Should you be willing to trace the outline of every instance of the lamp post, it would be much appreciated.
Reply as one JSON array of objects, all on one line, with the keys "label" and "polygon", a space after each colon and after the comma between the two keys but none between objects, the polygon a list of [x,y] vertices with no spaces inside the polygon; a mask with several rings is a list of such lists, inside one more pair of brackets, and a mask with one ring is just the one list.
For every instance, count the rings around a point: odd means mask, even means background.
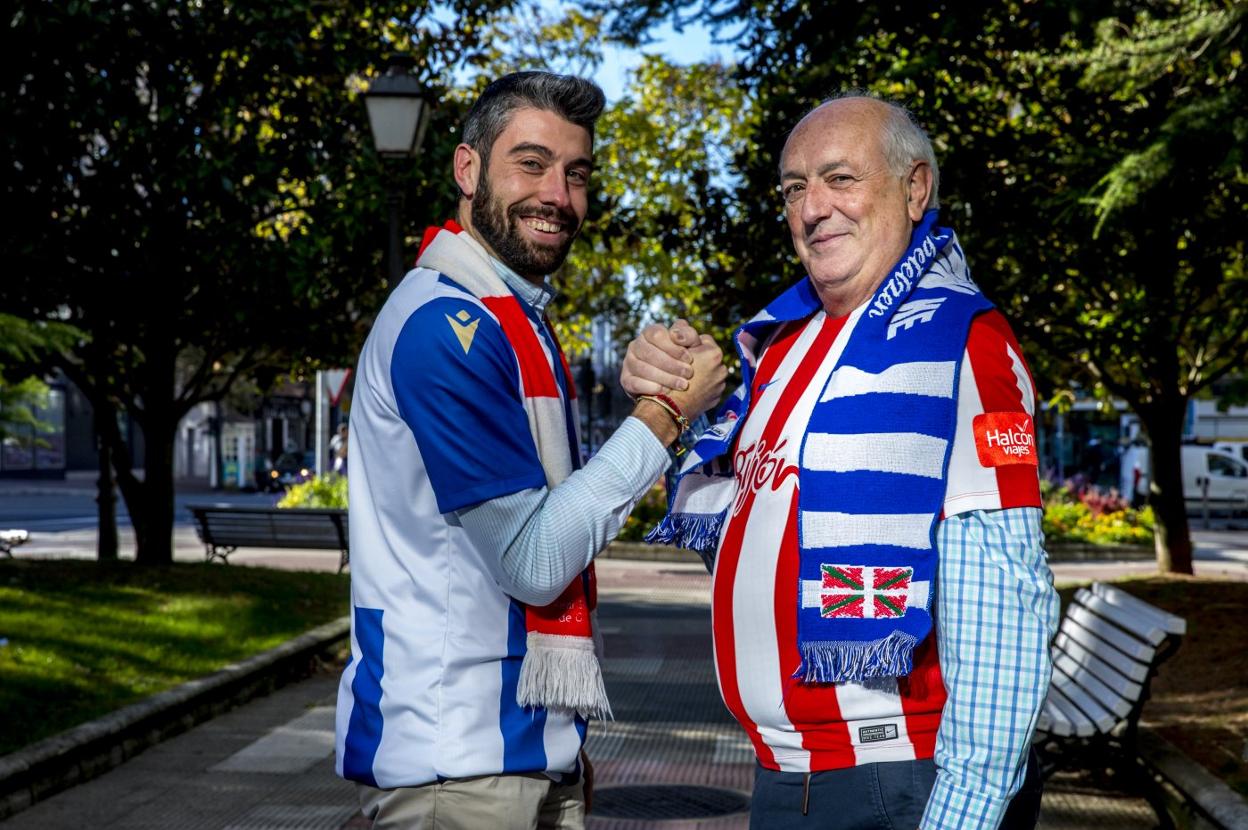
[{"label": "lamp post", "polygon": [[[373,81],[364,95],[375,149],[381,158],[394,160],[412,157],[418,153],[428,124],[430,107],[423,88],[412,72],[414,61],[405,55],[392,57],[385,72]],[[400,217],[403,200],[402,190],[394,183],[398,176],[390,176],[387,191],[389,218],[388,265],[392,285],[397,283],[403,275]]]}]

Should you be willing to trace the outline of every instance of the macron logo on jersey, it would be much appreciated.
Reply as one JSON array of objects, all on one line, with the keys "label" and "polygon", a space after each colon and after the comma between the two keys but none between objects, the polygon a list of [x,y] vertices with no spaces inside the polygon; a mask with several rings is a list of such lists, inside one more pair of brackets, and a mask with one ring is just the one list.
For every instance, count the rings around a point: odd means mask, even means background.
[{"label": "macron logo on jersey", "polygon": [[1039,465],[1031,417],[1024,413],[1006,412],[992,412],[978,415],[972,420],[976,446],[981,465],[985,467],[994,467],[1013,464]]},{"label": "macron logo on jersey", "polygon": [[467,310],[460,310],[453,318],[450,314],[445,315],[466,355],[468,354],[480,321],[479,317],[468,322],[471,316]]}]

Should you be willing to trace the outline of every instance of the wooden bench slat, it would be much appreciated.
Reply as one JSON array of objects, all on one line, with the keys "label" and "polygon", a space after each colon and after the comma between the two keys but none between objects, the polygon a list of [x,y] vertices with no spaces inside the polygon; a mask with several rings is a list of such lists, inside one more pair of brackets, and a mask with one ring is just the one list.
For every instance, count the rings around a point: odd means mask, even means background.
[{"label": "wooden bench slat", "polygon": [[1076,729],[1070,720],[1054,701],[1051,693],[1046,699],[1042,707],[1041,713],[1037,723],[1037,730],[1064,737],[1071,737],[1076,736]]},{"label": "wooden bench slat", "polygon": [[1085,691],[1099,704],[1120,719],[1128,716],[1133,708],[1133,701],[1125,699],[1103,683],[1092,673],[1067,655],[1060,655],[1054,659],[1054,666],[1065,674],[1076,686]]},{"label": "wooden bench slat", "polygon": [[1077,737],[1089,737],[1097,733],[1096,727],[1092,720],[1062,694],[1057,685],[1051,685],[1047,700],[1053,709],[1061,713],[1073,733]]},{"label": "wooden bench slat", "polygon": [[1133,659],[1108,645],[1097,636],[1070,620],[1064,618],[1058,635],[1059,639],[1064,638],[1068,641],[1076,644],[1095,654],[1102,660],[1133,681],[1142,682],[1148,677],[1148,665]]},{"label": "wooden bench slat", "polygon": [[1099,656],[1068,637],[1065,633],[1059,632],[1054,641],[1054,648],[1071,657],[1081,666],[1090,671],[1122,697],[1132,701],[1138,700],[1144,686],[1136,680],[1143,681],[1147,676],[1147,666],[1123,658],[1132,668],[1134,677],[1125,676]]},{"label": "wooden bench slat", "polygon": [[1142,662],[1150,662],[1155,652],[1154,646],[1132,637],[1127,633],[1080,605],[1072,603],[1067,612],[1067,617],[1123,653],[1129,657]]},{"label": "wooden bench slat", "polygon": [[1091,587],[1092,592],[1109,603],[1127,608],[1138,615],[1150,619],[1156,625],[1169,634],[1180,636],[1186,634],[1186,621],[1182,618],[1154,606],[1116,587],[1103,583],[1094,583]]},{"label": "wooden bench slat", "polygon": [[1037,719],[1036,732],[1041,733],[1066,734],[1057,731],[1054,720],[1049,713],[1047,698]]},{"label": "wooden bench slat", "polygon": [[1052,685],[1066,701],[1070,702],[1094,724],[1098,732],[1108,732],[1119,720],[1110,712],[1106,710],[1086,692],[1059,671],[1054,671]]},{"label": "wooden bench slat", "polygon": [[1036,731],[1037,735],[1044,733],[1066,737],[1072,736],[1074,731],[1070,729],[1069,724],[1060,720],[1052,714],[1053,710],[1046,698],[1037,720]]},{"label": "wooden bench slat", "polygon": [[1166,632],[1154,623],[1152,619],[1142,616],[1125,606],[1113,604],[1085,589],[1081,589],[1077,595],[1082,605],[1098,615],[1126,631],[1134,637],[1156,646],[1165,640]]}]

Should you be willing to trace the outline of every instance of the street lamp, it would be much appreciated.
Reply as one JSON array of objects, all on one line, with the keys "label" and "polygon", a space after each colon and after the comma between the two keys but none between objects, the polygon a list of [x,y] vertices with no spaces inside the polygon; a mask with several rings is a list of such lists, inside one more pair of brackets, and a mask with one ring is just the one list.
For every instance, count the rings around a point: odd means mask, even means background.
[{"label": "street lamp", "polygon": [[[414,61],[408,56],[396,56],[391,59],[385,72],[373,81],[364,95],[372,134],[376,151],[383,159],[400,159],[412,157],[418,153],[428,124],[430,107],[423,88],[412,72]],[[401,279],[404,272],[402,258],[400,230],[400,215],[403,199],[402,191],[395,183],[398,176],[389,176],[387,199],[389,211],[389,269],[392,286]]]}]

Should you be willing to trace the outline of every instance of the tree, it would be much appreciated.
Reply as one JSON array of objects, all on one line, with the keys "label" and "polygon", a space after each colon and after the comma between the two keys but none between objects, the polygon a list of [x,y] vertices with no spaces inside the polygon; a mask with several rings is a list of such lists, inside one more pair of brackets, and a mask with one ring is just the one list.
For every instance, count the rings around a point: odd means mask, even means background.
[{"label": "tree", "polygon": [[8,314],[0,313],[0,441],[7,439],[19,440],[33,431],[46,430],[47,425],[38,419],[35,411],[46,403],[48,388],[34,368],[43,363],[49,352],[70,348],[80,335],[74,328],[63,324],[30,321]]},{"label": "tree", "polygon": [[[1244,270],[1245,229],[1248,225],[1248,188],[1244,148],[1248,135],[1248,102],[1240,75],[1248,36],[1243,27],[1248,5],[1189,0],[1180,4],[1151,4],[1101,20],[1088,42],[1069,38],[1059,49],[1025,56],[1017,65],[1039,77],[1049,69],[1050,81],[1037,83],[1037,99],[1051,105],[1047,131],[1053,138],[1053,153],[1066,156],[1057,170],[1075,184],[1079,200],[1062,226],[1074,239],[1054,247],[1055,259],[1032,290],[1033,331],[1070,377],[1128,402],[1151,439],[1151,495],[1157,517],[1156,548],[1160,570],[1192,573],[1192,549],[1184,501],[1180,446],[1189,399],[1233,372],[1242,372],[1248,355],[1248,278]],[[1051,79],[1079,71],[1077,105]]]},{"label": "tree", "polygon": [[[383,178],[374,156],[357,92],[388,52],[409,52],[430,81],[445,78],[463,54],[475,48],[483,17],[507,1],[440,3],[453,22],[436,23],[426,2],[293,0],[274,4],[145,2],[49,4],[20,0],[9,15],[10,62],[0,76],[0,112],[5,120],[3,190],[9,218],[1,232],[8,257],[0,307],[34,318],[72,322],[90,337],[58,361],[95,407],[135,529],[139,562],[159,565],[172,560],[174,430],[181,417],[198,402],[219,398],[240,376],[274,376],[295,366],[352,359],[387,287],[380,267]],[[443,211],[451,196],[441,185],[449,151],[446,123],[455,116],[453,105],[431,126],[428,151],[409,167],[384,174],[425,191],[424,215],[409,216],[415,228]],[[113,411],[127,412],[142,429],[147,454],[143,476],[131,470]]]},{"label": "tree", "polygon": [[1154,444],[1153,500],[1158,519],[1157,551],[1160,569],[1191,572],[1191,551],[1178,462],[1183,410],[1189,397],[1244,364],[1248,342],[1243,266],[1245,105],[1242,78],[1245,4],[1225,2],[1036,4],[1007,0],[935,5],[920,15],[900,15],[885,3],[808,4],[784,0],[652,0],[625,9],[609,24],[616,36],[640,38],[657,15],[699,16],[734,38],[747,55],[738,71],[763,124],[753,147],[736,155],[741,184],[722,244],[738,269],[710,305],[720,322],[748,315],[801,272],[790,250],[774,190],[777,159],[788,129],[806,110],[837,89],[861,87],[907,104],[931,133],[942,165],[942,215],[962,236],[982,287],[1009,313],[1044,380],[1060,389],[1073,382],[1120,397],[1139,415]]}]

